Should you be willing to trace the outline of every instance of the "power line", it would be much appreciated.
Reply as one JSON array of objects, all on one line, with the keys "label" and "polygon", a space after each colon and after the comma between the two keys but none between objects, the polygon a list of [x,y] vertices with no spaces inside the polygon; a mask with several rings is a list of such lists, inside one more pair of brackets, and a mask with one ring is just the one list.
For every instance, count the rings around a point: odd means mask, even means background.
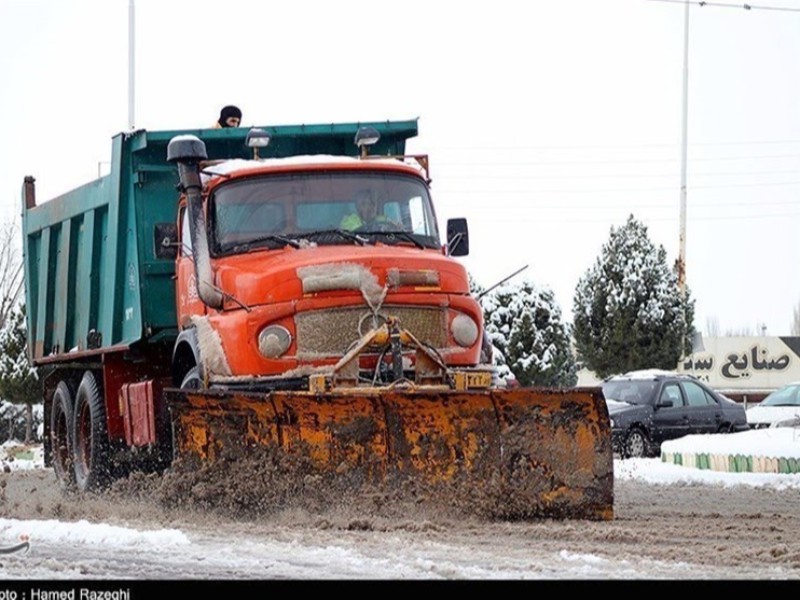
[{"label": "power line", "polygon": [[701,7],[708,6],[722,8],[735,8],[747,10],[766,10],[790,12],[800,12],[800,8],[788,7],[767,6],[763,5],[741,4],[737,4],[718,2],[711,2],[700,0],[695,1],[687,0],[646,0],[649,1],[653,1],[686,5],[687,4],[695,4]]},{"label": "power line", "polygon": [[[481,144],[472,146],[461,145],[457,146],[436,146],[437,152],[441,150],[458,150],[471,153],[489,151],[514,151],[537,150],[593,150],[657,148],[674,148],[679,144],[668,142],[645,142],[647,143],[629,144],[567,144],[545,145],[519,145],[507,146],[485,145]],[[788,140],[758,140],[707,142],[694,142],[688,145],[691,147],[710,146],[720,146],[784,144],[800,144],[800,139],[790,139]]]},{"label": "power line", "polygon": [[[619,220],[612,216],[604,217],[580,217],[568,216],[560,217],[544,215],[537,215],[533,217],[518,215],[513,218],[495,218],[491,212],[482,217],[482,222],[505,223],[512,223],[516,224],[533,222],[538,223],[567,223],[571,224],[582,223],[612,223]],[[787,213],[736,215],[715,214],[708,216],[695,216],[690,219],[692,223],[700,221],[733,221],[746,220],[783,219],[787,217],[795,217],[800,216],[800,212],[789,212]],[[677,217],[655,217],[649,216],[644,219],[648,222],[675,222]],[[628,210],[625,212],[630,213],[635,211]]]},{"label": "power line", "polygon": [[[579,210],[603,211],[607,210],[628,209],[632,204],[619,202],[615,203],[598,203],[593,201],[589,203],[581,202],[575,202],[552,204],[543,204],[537,203],[535,207],[537,211]],[[765,207],[773,207],[777,206],[784,207],[788,206],[794,208],[799,204],[798,200],[789,200],[785,201],[774,201],[754,202],[750,201],[740,202],[727,201],[723,204],[716,202],[703,202],[695,204],[696,208],[726,209],[734,207],[749,207],[758,206],[761,210]],[[660,210],[667,210],[672,209],[672,205],[659,201],[640,201],[635,204],[637,209]],[[493,210],[495,206],[518,206],[517,202],[513,200],[511,202],[495,199],[491,207],[487,207],[487,210]],[[464,207],[479,208],[481,206],[474,206],[469,203],[464,203]]]},{"label": "power line", "polygon": [[[611,188],[563,189],[556,188],[544,189],[507,189],[503,190],[491,189],[467,189],[463,190],[451,188],[438,188],[435,194],[440,195],[444,193],[464,195],[473,194],[551,194],[563,194],[567,193],[582,194],[590,194],[632,192],[654,192],[673,191],[674,187],[661,187]],[[754,187],[793,186],[800,185],[800,181],[786,181],[782,182],[767,182],[747,183],[694,185],[693,189],[743,188]]]},{"label": "power line", "polygon": [[[601,174],[569,173],[554,175],[541,174],[523,175],[481,175],[469,174],[448,176],[448,180],[499,180],[508,181],[531,180],[554,180],[564,179],[568,180],[583,179],[647,179],[674,178],[679,175],[673,171],[669,173],[621,173]],[[797,174],[797,169],[792,170],[717,172],[700,172],[691,174],[691,178],[700,177],[760,176],[765,175],[780,175]]]},{"label": "power line", "polygon": [[[580,160],[560,160],[552,161],[540,160],[494,163],[485,160],[472,162],[468,161],[458,162],[440,161],[436,164],[443,166],[459,166],[470,167],[481,166],[485,167],[492,166],[513,167],[537,165],[557,165],[590,164],[635,163],[652,163],[677,162],[676,158],[643,158],[631,159],[618,158],[614,159]],[[744,160],[783,159],[793,159],[800,158],[800,154],[777,154],[775,155],[708,157],[691,158],[693,162]]]}]

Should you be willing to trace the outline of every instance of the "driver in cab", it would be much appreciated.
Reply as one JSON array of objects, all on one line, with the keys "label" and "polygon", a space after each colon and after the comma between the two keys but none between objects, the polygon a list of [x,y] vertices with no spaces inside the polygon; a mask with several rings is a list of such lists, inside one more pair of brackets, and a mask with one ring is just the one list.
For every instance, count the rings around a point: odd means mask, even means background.
[{"label": "driver in cab", "polygon": [[373,229],[378,230],[382,229],[388,226],[392,226],[394,223],[383,214],[378,214],[378,203],[371,190],[361,190],[356,195],[355,200],[356,212],[345,216],[339,225],[343,229],[352,231],[359,229],[369,231]]}]

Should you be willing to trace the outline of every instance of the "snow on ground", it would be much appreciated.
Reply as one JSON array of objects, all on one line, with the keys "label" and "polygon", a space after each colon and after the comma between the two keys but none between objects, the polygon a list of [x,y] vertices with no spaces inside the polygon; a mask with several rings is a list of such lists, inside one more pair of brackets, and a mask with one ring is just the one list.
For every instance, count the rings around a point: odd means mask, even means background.
[{"label": "snow on ground", "polygon": [[[122,548],[156,544],[161,547],[172,547],[190,544],[188,539],[180,530],[168,529],[145,531],[81,521],[71,523],[50,520],[34,521],[22,521],[10,519],[0,519],[0,539],[24,539],[28,536],[53,542],[63,541],[77,544],[112,543]],[[771,487],[779,490],[800,488],[800,474],[784,474],[721,472],[691,468],[662,462],[660,458],[614,460],[614,477],[619,480],[636,480],[655,485],[676,485],[699,484],[729,486]],[[800,457],[800,428],[778,428],[723,435],[692,435],[666,443],[670,451],[727,453],[795,457]],[[0,445],[0,468],[7,470],[44,468],[41,445],[25,445],[14,441]]]},{"label": "snow on ground", "polygon": [[0,519],[0,539],[19,539],[34,538],[38,541],[61,541],[77,544],[108,543],[112,542],[117,546],[148,546],[156,544],[160,547],[188,544],[189,540],[181,531],[173,529],[163,529],[155,531],[143,531],[104,524],[94,524],[84,520],[70,523],[53,520],[30,520]]},{"label": "snow on ground", "polygon": [[771,487],[779,490],[788,489],[800,489],[800,474],[746,473],[714,471],[703,469],[690,468],[685,466],[662,462],[658,457],[650,459],[637,459],[615,460],[614,465],[614,478],[620,480],[636,480],[655,485],[675,485],[698,484],[717,485],[729,487],[743,485],[755,487]]},{"label": "snow on ground", "polygon": [[780,427],[746,431],[728,435],[693,435],[663,443],[662,450],[668,452],[723,454],[732,455],[743,454],[753,456],[760,456],[772,458],[800,458],[800,427]]},{"label": "snow on ground", "polygon": [[43,448],[41,444],[26,445],[18,441],[10,440],[0,445],[0,469],[7,470],[15,470],[43,468]]}]

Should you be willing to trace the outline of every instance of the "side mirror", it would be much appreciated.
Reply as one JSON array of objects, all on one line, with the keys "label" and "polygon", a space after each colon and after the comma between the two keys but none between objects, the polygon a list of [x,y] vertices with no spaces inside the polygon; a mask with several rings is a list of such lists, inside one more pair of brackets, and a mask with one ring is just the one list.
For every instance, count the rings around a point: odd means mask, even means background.
[{"label": "side mirror", "polygon": [[674,405],[672,400],[661,400],[656,404],[656,408],[666,408],[673,407],[673,404]]},{"label": "side mirror", "polygon": [[469,242],[467,220],[464,218],[454,218],[447,221],[447,245],[448,255],[453,256],[467,256],[469,253]]},{"label": "side mirror", "polygon": [[175,260],[178,254],[178,245],[179,247],[177,225],[174,223],[159,223],[154,226],[154,244],[155,254],[157,258]]}]

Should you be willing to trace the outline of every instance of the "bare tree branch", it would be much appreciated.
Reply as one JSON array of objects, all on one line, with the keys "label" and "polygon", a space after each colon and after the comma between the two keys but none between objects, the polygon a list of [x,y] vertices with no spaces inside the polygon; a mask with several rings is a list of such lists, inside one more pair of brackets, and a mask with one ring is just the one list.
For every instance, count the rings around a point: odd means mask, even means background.
[{"label": "bare tree branch", "polygon": [[710,337],[716,337],[720,335],[720,326],[718,318],[716,316],[706,317],[706,335]]},{"label": "bare tree branch", "polygon": [[22,261],[20,224],[17,218],[12,221],[0,224],[0,329],[4,326],[11,313],[20,301],[23,287],[23,265]]}]

